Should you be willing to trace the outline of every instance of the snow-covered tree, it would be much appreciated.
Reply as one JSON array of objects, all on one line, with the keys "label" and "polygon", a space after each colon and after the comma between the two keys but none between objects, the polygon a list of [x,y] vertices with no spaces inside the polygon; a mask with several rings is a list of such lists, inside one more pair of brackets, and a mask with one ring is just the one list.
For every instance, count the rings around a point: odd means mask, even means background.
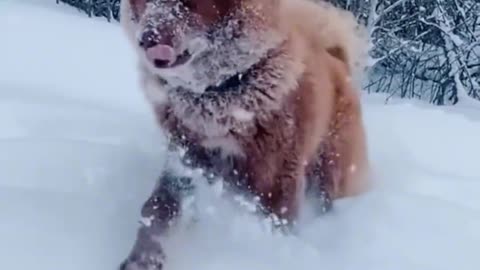
[{"label": "snow-covered tree", "polygon": [[480,98],[480,2],[476,0],[332,0],[330,1],[354,12],[360,22],[365,24],[372,38],[372,43],[369,77],[365,87],[368,91],[383,92],[402,97],[427,99],[432,103],[440,105],[461,102],[478,102]]},{"label": "snow-covered tree", "polygon": [[117,20],[119,19],[119,12],[120,0],[56,0],[57,3],[62,2],[70,5],[75,7],[84,12],[89,16],[101,17],[105,17],[109,22],[113,18]]}]

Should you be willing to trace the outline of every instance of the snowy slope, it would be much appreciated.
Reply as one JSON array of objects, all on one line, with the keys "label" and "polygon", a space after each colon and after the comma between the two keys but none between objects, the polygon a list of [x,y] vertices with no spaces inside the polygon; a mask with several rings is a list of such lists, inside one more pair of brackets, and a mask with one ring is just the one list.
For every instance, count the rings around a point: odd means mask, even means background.
[{"label": "snowy slope", "polygon": [[[2,0],[0,5],[0,262],[4,270],[78,270],[113,270],[128,252],[134,239],[139,207],[153,185],[163,159],[164,148],[161,133],[155,126],[150,110],[137,86],[133,58],[118,25],[105,23],[102,19],[90,19],[67,7],[54,5],[54,0]],[[383,97],[364,96],[365,118],[368,130],[370,152],[377,175],[375,189],[362,197],[339,202],[336,212],[324,218],[305,222],[299,236],[280,236],[267,233],[258,221],[222,203],[218,204],[214,216],[204,212],[199,223],[189,231],[180,230],[172,235],[166,246],[170,260],[167,266],[170,270],[205,269],[299,269],[392,270],[480,270],[480,177],[478,155],[480,151],[480,111],[471,108],[446,110],[401,102],[389,105],[382,104]],[[220,200],[205,194],[204,206]]]}]

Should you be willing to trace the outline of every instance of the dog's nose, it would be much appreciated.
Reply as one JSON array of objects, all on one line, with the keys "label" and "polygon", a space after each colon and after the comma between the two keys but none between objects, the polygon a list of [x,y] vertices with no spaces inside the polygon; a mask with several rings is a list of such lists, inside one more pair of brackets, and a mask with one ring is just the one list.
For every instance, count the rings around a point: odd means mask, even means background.
[{"label": "dog's nose", "polygon": [[146,55],[147,59],[157,67],[159,68],[168,66],[174,62],[176,58],[176,54],[174,49],[170,46],[161,44],[158,44],[146,50]]},{"label": "dog's nose", "polygon": [[165,45],[169,45],[167,46],[173,47],[173,35],[168,32],[170,31],[161,31],[163,30],[156,31],[152,30],[148,30],[143,32],[140,38],[139,43],[140,47],[143,47],[145,50],[160,44]]},{"label": "dog's nose", "polygon": [[157,34],[152,31],[147,31],[142,34],[140,42],[140,46],[144,48],[146,55],[147,59],[157,67],[163,67],[167,66],[175,61],[176,57],[175,51],[173,47],[173,37],[166,33],[161,34]]}]

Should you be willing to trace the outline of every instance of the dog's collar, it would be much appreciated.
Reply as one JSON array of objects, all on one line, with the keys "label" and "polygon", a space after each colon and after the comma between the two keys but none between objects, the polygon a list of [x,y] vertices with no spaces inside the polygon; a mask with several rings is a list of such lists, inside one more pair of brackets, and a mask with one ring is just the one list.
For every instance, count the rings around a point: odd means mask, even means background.
[{"label": "dog's collar", "polygon": [[205,93],[219,93],[231,91],[235,91],[240,86],[246,82],[251,76],[253,69],[254,71],[254,66],[252,66],[244,72],[240,73],[238,73],[228,78],[217,85],[213,86],[209,86],[205,89]]},{"label": "dog's collar", "polygon": [[206,88],[205,93],[221,93],[238,90],[237,89],[246,82],[254,75],[256,70],[261,67],[265,65],[265,62],[279,54],[281,51],[282,44],[279,46],[275,47],[267,51],[266,55],[263,57],[249,68],[243,72],[237,73],[218,84],[209,86]]},{"label": "dog's collar", "polygon": [[[249,79],[252,75],[258,63],[241,73],[237,73],[216,85],[211,85],[206,88],[204,93],[223,93],[231,91],[235,91],[237,89]],[[159,76],[156,76],[158,82],[162,85],[168,85],[168,81],[163,78]],[[182,87],[176,87],[172,89],[177,91],[182,90],[188,90]]]}]

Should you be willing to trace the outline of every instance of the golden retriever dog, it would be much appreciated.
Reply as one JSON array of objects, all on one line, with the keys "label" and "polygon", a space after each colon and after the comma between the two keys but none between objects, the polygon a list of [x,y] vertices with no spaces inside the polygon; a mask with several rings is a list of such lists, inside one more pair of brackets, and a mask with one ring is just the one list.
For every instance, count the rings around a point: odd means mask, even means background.
[{"label": "golden retriever dog", "polygon": [[[335,199],[358,195],[369,188],[369,164],[359,94],[354,82],[360,77],[365,63],[368,42],[364,30],[351,14],[325,3],[316,3],[306,0],[123,0],[121,6],[121,24],[138,58],[138,67],[141,86],[154,111],[159,124],[166,133],[173,148],[186,149],[182,160],[188,166],[204,169],[205,174],[221,177],[225,183],[256,196],[263,210],[291,223],[295,221],[303,198],[308,195],[316,198],[320,212],[327,212]],[[121,270],[158,270],[163,268],[166,257],[157,236],[166,234],[180,213],[181,196],[192,187],[192,179],[170,168],[165,168],[152,194],[142,207],[142,217],[149,220],[139,228],[136,242],[129,256],[121,265]]]}]

